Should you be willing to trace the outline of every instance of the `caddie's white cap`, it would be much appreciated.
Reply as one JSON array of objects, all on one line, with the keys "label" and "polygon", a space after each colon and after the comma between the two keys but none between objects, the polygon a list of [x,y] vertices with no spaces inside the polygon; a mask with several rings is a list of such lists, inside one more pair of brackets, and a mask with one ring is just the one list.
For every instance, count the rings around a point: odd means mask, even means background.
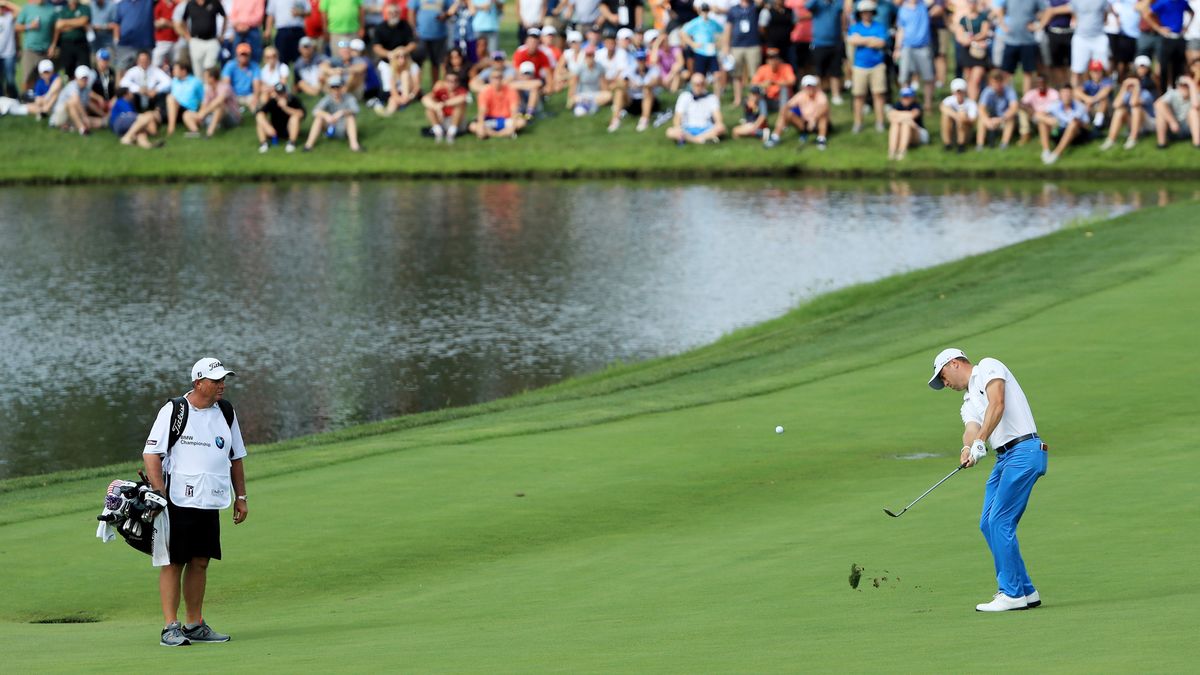
[{"label": "caddie's white cap", "polygon": [[805,75],[801,80],[801,87],[815,86],[819,86],[820,82],[819,78],[815,76],[810,74],[811,75]]},{"label": "caddie's white cap", "polygon": [[54,65],[52,61],[48,59],[44,59],[39,62],[37,69],[39,73],[50,73],[54,71]]},{"label": "caddie's white cap", "polygon": [[630,39],[634,36],[634,31],[627,27],[623,27],[617,31],[616,35],[617,39]]},{"label": "caddie's white cap", "polygon": [[935,390],[940,390],[945,387],[940,377],[942,370],[947,363],[956,358],[966,358],[964,353],[960,349],[952,348],[947,348],[940,352],[935,358],[933,364],[933,373],[928,383],[931,388]]},{"label": "caddie's white cap", "polygon": [[223,365],[218,359],[209,357],[210,358],[203,358],[196,362],[189,374],[189,381],[193,382],[197,380],[204,379],[219,380],[229,375],[236,375],[235,372],[225,369]]},{"label": "caddie's white cap", "polygon": [[950,84],[950,88],[952,92],[967,91],[968,87],[967,83],[964,79],[960,78],[955,78]]}]

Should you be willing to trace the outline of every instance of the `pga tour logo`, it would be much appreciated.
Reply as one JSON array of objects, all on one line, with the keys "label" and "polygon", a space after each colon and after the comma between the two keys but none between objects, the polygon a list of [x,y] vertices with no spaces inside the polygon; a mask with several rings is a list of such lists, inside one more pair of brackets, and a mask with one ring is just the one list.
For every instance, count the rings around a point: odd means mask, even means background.
[{"label": "pga tour logo", "polygon": [[185,496],[190,497],[194,496],[194,486],[190,485],[185,485]]},{"label": "pga tour logo", "polygon": [[218,449],[223,449],[225,444],[225,440],[220,436],[215,436],[215,444]]}]

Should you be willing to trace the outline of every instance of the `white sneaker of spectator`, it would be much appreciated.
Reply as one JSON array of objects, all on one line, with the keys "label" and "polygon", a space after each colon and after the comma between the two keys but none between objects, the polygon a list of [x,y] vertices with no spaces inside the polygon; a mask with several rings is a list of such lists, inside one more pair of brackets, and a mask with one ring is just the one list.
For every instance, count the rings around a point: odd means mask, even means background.
[{"label": "white sneaker of spectator", "polygon": [[435,143],[442,143],[444,136],[444,131],[441,125],[435,124],[432,127],[432,132],[435,139]]},{"label": "white sneaker of spectator", "polygon": [[636,127],[636,131],[640,132],[644,132],[649,126],[649,119],[644,117],[638,119],[639,120]]},{"label": "white sneaker of spectator", "polygon": [[616,118],[611,121],[606,130],[610,133],[616,132],[619,128],[620,124],[620,119]]},{"label": "white sneaker of spectator", "polygon": [[269,148],[269,144],[264,142],[259,145],[258,151],[260,154],[264,154],[268,152]]},{"label": "white sneaker of spectator", "polygon": [[445,128],[446,143],[453,144],[455,140],[457,132],[457,127],[452,125]]}]

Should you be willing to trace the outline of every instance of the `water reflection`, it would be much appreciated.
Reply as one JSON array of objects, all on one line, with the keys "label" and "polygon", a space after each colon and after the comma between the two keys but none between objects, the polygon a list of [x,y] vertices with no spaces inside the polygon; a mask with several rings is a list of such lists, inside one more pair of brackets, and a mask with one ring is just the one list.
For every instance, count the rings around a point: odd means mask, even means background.
[{"label": "water reflection", "polygon": [[596,183],[351,183],[41,188],[0,189],[0,373],[0,477],[136,458],[154,411],[165,398],[186,390],[185,370],[199,355],[217,355],[243,374],[231,388],[249,442],[263,442],[406,413],[489,400],[611,364],[673,353],[713,340],[732,329],[774,317],[815,293],[991,249],[1044,233],[1075,219],[1117,213],[1171,199],[1166,189],[1079,191],[1049,185],[961,187],[889,181],[861,185],[743,182],[708,185]]}]

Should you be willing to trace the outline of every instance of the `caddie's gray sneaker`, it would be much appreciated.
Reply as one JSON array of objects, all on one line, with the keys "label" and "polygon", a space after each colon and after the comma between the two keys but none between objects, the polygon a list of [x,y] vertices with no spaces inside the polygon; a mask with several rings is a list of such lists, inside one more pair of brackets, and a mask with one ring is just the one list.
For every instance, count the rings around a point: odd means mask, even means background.
[{"label": "caddie's gray sneaker", "polygon": [[172,647],[190,645],[189,639],[185,637],[180,622],[173,622],[161,631],[160,645]]},{"label": "caddie's gray sneaker", "polygon": [[210,628],[206,622],[202,620],[201,624],[193,628],[183,627],[182,634],[188,641],[199,643],[209,643],[226,642],[230,640],[229,635],[219,633]]}]

